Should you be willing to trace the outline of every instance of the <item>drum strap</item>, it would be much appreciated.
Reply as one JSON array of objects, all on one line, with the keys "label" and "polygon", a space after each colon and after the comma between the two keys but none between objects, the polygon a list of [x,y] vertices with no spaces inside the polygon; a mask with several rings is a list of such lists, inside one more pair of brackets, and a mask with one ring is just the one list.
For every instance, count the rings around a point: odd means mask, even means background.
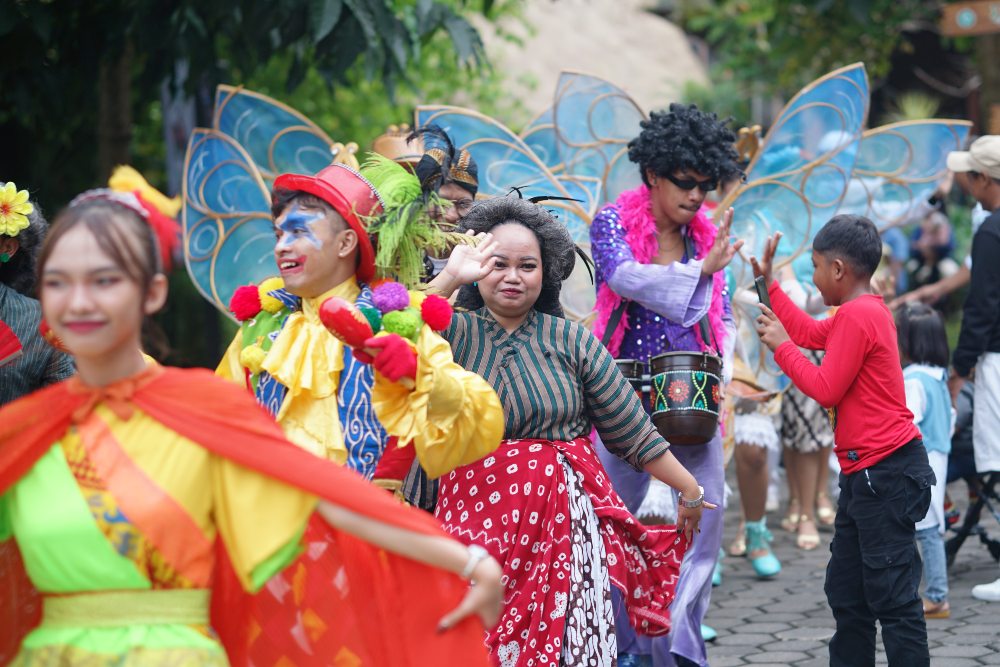
[{"label": "drum strap", "polygon": [[[603,335],[601,339],[602,344],[606,347],[610,345],[611,338],[616,330],[627,307],[629,302],[628,300],[622,299],[621,303],[617,306],[610,316]],[[716,350],[717,354],[721,355],[721,351],[714,339],[707,314],[698,322],[698,327],[700,335],[706,346]],[[695,256],[693,242],[689,235],[684,235],[685,243],[686,257],[691,258]]]},{"label": "drum strap", "polygon": [[[707,313],[705,314],[698,323],[698,326],[701,337],[706,346],[715,350],[721,358],[722,352],[714,339]],[[695,257],[695,251],[690,234],[685,234],[684,239],[685,243],[686,257],[690,259]]]},{"label": "drum strap", "polygon": [[600,342],[607,348],[615,331],[616,331],[629,302],[624,297],[612,313],[609,319],[603,335]]}]

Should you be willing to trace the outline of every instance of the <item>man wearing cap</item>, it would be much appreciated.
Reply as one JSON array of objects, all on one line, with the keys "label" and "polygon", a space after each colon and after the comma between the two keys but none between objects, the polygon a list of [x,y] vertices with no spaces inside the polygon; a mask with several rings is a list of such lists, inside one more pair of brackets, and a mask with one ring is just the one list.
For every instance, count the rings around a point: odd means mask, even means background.
[{"label": "man wearing cap", "polygon": [[275,244],[274,255],[282,281],[270,279],[259,287],[240,288],[252,292],[248,308],[238,290],[230,306],[243,325],[216,371],[233,381],[249,383],[259,402],[275,416],[289,440],[316,455],[342,463],[370,479],[388,439],[378,413],[389,408],[399,417],[399,403],[409,401],[424,411],[416,419],[427,419],[437,404],[449,407],[450,430],[434,429],[440,448],[463,447],[465,443],[448,440],[460,437],[498,444],[503,430],[501,406],[493,390],[480,378],[447,360],[434,359],[434,377],[423,378],[411,392],[402,392],[396,382],[402,375],[386,369],[395,359],[412,370],[405,374],[412,378],[418,373],[411,368],[431,363],[420,345],[388,345],[376,356],[374,367],[357,359],[350,349],[327,331],[319,319],[320,305],[330,297],[339,297],[360,307],[374,307],[372,292],[367,285],[375,276],[375,252],[366,230],[367,221],[383,210],[379,195],[365,178],[346,165],[334,164],[313,175],[284,174],[275,179],[272,197]]},{"label": "man wearing cap", "polygon": [[[970,287],[964,306],[961,330],[958,343],[953,353],[949,384],[953,398],[957,396],[962,386],[974,376],[976,387],[976,402],[973,419],[973,437],[976,468],[980,474],[1000,470],[1000,135],[986,135],[973,142],[968,151],[950,152],[946,165],[956,173],[962,187],[977,200],[989,214],[973,237]],[[972,593],[977,599],[1000,602],[1000,578],[992,583],[974,587]]]}]

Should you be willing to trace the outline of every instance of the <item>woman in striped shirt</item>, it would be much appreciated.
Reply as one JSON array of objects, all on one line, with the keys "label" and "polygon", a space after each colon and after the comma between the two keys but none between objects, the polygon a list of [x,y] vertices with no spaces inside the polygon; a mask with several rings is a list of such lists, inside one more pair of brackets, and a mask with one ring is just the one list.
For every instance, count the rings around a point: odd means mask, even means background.
[{"label": "woman in striped shirt", "polygon": [[[629,604],[629,621],[643,634],[663,634],[669,630],[668,604],[672,601],[683,551],[700,521],[702,507],[709,507],[694,477],[677,462],[608,352],[586,328],[563,318],[559,300],[560,286],[573,269],[576,249],[565,227],[540,206],[510,196],[477,203],[463,223],[481,238],[478,247],[460,246],[432,287],[448,296],[462,285],[456,304],[468,310],[456,314],[444,336],[451,344],[456,362],[486,378],[500,397],[506,416],[506,439],[492,455],[442,478],[436,513],[448,531],[463,541],[483,546],[503,565],[506,588],[504,616],[486,637],[495,665],[612,665],[617,655],[610,587],[618,587]],[[606,447],[636,468],[647,471],[683,493],[677,529],[644,527],[633,518],[613,489],[588,437],[595,427]]]}]

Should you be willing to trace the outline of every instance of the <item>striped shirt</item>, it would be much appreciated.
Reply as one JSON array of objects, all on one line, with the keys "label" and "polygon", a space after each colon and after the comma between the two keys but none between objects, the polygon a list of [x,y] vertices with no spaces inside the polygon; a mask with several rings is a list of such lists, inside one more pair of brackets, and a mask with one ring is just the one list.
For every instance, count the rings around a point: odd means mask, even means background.
[{"label": "striped shirt", "polygon": [[593,426],[609,450],[638,469],[665,453],[669,445],[654,428],[636,393],[618,369],[611,355],[595,336],[580,324],[532,310],[523,324],[509,335],[485,308],[472,312],[456,313],[450,326],[442,335],[450,342],[456,363],[485,378],[497,393],[504,408],[506,424],[505,437],[510,439],[533,438],[552,440],[569,440],[589,435]]},{"label": "striped shirt", "polygon": [[40,335],[41,307],[38,301],[19,293],[5,284],[0,283],[0,319],[10,327],[22,345],[22,357],[0,368],[0,405],[4,405],[47,385],[66,379],[73,374],[74,368],[71,357],[51,347]]}]

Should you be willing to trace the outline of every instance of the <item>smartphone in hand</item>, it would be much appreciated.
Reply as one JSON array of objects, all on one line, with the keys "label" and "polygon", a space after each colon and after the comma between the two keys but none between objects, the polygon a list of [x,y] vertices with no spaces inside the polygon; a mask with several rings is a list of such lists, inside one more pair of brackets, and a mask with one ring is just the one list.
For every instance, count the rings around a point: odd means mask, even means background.
[{"label": "smartphone in hand", "polygon": [[768,291],[768,287],[763,276],[759,276],[755,278],[755,286],[759,302],[766,306],[769,309],[771,309],[771,304]]}]

